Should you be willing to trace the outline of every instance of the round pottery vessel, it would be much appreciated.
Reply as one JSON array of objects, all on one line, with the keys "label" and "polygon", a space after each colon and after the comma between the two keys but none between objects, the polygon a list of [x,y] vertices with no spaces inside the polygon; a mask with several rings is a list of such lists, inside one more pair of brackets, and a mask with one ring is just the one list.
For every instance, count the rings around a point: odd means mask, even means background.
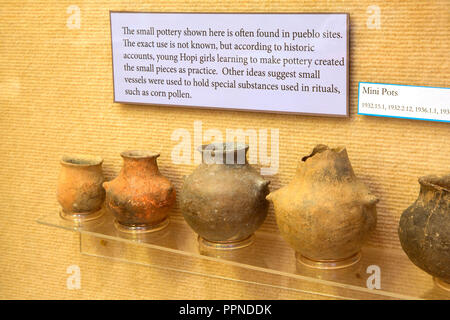
[{"label": "round pottery vessel", "polygon": [[296,251],[297,261],[310,267],[325,269],[335,269],[351,266],[360,260],[360,251],[370,232],[375,228],[377,219],[376,208],[377,199],[362,182],[357,179],[354,173],[345,148],[341,147],[331,149],[324,145],[317,145],[309,156],[303,157],[299,163],[295,177],[288,185],[270,194],[267,198],[273,202],[278,226],[283,237]]},{"label": "round pottery vessel", "polygon": [[61,160],[61,170],[59,176],[57,187],[57,199],[62,209],[60,212],[61,217],[69,220],[78,221],[88,221],[100,217],[102,214],[101,208],[105,197],[105,191],[102,186],[104,179],[102,171],[102,166],[103,158],[89,155],[64,155]]},{"label": "round pottery vessel", "polygon": [[421,269],[435,277],[436,284],[446,290],[450,290],[450,174],[440,176],[432,175],[419,178],[420,188],[420,192],[416,201],[404,211],[400,219],[399,227],[398,231],[401,244],[403,249],[413,263]]},{"label": "round pottery vessel", "polygon": [[170,181],[160,173],[157,163],[157,158],[161,155],[148,151],[126,151],[121,153],[124,163],[119,175],[113,180],[103,184],[106,191],[106,206],[113,213],[116,218],[115,225],[120,231],[127,232],[149,232],[161,230],[169,224],[168,213],[175,201],[176,197],[176,193]]},{"label": "round pottery vessel", "polygon": [[202,146],[198,149],[202,154],[202,163],[196,168],[192,174],[185,179],[180,196],[180,205],[184,218],[193,230],[198,234],[200,246],[216,249],[233,249],[240,248],[250,245],[253,240],[253,234],[260,226],[266,218],[268,211],[268,203],[265,198],[269,191],[268,186],[270,182],[263,179],[257,171],[247,162],[246,155],[249,147],[245,144],[225,143],[216,143]]}]

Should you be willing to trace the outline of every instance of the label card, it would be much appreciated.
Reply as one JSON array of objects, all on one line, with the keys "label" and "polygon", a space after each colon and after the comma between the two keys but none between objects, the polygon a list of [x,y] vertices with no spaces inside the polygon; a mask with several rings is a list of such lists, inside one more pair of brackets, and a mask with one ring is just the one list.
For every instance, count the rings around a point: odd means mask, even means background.
[{"label": "label card", "polygon": [[358,114],[365,115],[388,117],[413,119],[446,122],[450,122],[450,88],[442,88],[418,86],[387,84],[359,82],[358,107]]},{"label": "label card", "polygon": [[348,14],[251,14],[181,13],[144,13],[110,12],[111,26],[114,90],[114,102],[197,107],[338,116],[348,116]]}]

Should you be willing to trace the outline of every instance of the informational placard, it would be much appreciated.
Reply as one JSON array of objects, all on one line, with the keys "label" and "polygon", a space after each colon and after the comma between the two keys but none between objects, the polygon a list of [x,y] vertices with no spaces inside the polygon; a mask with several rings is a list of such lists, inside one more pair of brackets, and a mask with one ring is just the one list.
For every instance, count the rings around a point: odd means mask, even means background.
[{"label": "informational placard", "polygon": [[358,110],[358,114],[365,115],[401,118],[435,121],[446,122],[450,122],[450,88],[442,88],[419,86],[359,82]]},{"label": "informational placard", "polygon": [[144,13],[110,12],[111,24],[114,89],[114,102],[198,107],[339,116],[348,116],[348,14],[244,14],[188,13]]}]

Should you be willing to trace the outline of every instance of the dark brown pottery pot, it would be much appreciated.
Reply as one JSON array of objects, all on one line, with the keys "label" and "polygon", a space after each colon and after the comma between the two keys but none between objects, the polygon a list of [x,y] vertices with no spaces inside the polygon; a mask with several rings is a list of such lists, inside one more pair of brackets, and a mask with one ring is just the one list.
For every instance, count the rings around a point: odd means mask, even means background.
[{"label": "dark brown pottery pot", "polygon": [[199,245],[219,249],[232,249],[241,248],[251,244],[253,239],[252,235],[258,229],[265,219],[268,211],[268,203],[265,198],[269,191],[268,187],[269,181],[264,180],[260,175],[247,161],[246,156],[248,145],[231,143],[216,143],[208,145],[203,145],[198,149],[202,154],[202,164],[196,168],[194,172],[186,178],[180,196],[180,206],[185,219],[190,226],[199,236]]},{"label": "dark brown pottery pot", "polygon": [[175,201],[175,190],[170,181],[161,174],[158,168],[157,161],[159,154],[147,151],[127,151],[121,153],[124,163],[119,175],[113,180],[103,184],[106,191],[106,205],[108,209],[112,211],[116,218],[115,224],[118,229],[125,232],[150,232],[160,230],[169,224],[168,213]]},{"label": "dark brown pottery pot", "polygon": [[350,266],[358,262],[360,258],[360,251],[370,232],[375,228],[377,219],[376,208],[377,199],[362,182],[357,179],[354,173],[345,148],[341,147],[331,149],[324,145],[317,145],[311,155],[302,158],[299,163],[295,177],[288,185],[270,194],[267,198],[273,202],[278,226],[283,237],[296,251],[297,261],[311,267],[326,269],[336,269]]},{"label": "dark brown pottery pot", "polygon": [[420,188],[420,192],[416,201],[408,208],[403,213],[400,220],[398,232],[401,244],[403,249],[413,263],[421,269],[435,277],[436,284],[446,290],[450,290],[450,174],[439,176],[432,175],[419,178]]},{"label": "dark brown pottery pot", "polygon": [[102,165],[103,159],[99,157],[87,155],[64,155],[61,160],[61,169],[58,181],[57,190],[57,199],[62,208],[60,214],[63,218],[74,221],[87,221],[98,218],[103,214],[101,209],[105,196],[105,191],[102,186],[104,179],[102,171]]}]

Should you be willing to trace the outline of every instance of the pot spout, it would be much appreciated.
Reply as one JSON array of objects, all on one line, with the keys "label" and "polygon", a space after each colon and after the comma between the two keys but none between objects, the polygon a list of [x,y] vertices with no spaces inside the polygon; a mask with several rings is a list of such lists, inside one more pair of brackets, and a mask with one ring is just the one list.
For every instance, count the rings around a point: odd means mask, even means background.
[{"label": "pot spout", "polygon": [[266,200],[268,200],[272,202],[273,203],[275,202],[278,197],[278,190],[276,191],[274,191],[269,194],[266,196]]},{"label": "pot spout", "polygon": [[102,185],[105,190],[105,191],[109,189],[109,182],[105,181],[105,183],[104,181]]}]

